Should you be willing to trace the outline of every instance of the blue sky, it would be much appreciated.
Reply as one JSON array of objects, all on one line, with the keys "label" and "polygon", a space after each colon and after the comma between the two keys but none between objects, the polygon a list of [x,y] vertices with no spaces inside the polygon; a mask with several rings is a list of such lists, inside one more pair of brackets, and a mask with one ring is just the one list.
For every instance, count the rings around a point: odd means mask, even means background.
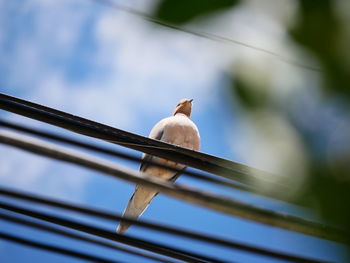
[{"label": "blue sky", "polygon": [[[299,158],[288,158],[302,151],[295,136],[277,114],[269,114],[269,121],[280,128],[279,144],[273,145],[243,117],[229,91],[225,73],[232,68],[240,70],[236,63],[245,66],[247,60],[253,61],[253,67],[263,67],[267,64],[276,72],[272,88],[276,88],[288,74],[290,81],[276,92],[278,98],[286,98],[290,93],[291,87],[298,89],[310,75],[301,73],[301,80],[295,80],[295,74],[300,74],[299,70],[258,52],[213,42],[182,33],[157,28],[138,17],[85,0],[71,0],[49,1],[44,0],[12,1],[0,1],[0,86],[2,92],[36,102],[116,127],[146,136],[157,121],[170,115],[178,100],[185,97],[195,99],[192,117],[201,132],[201,151],[214,155],[273,171],[284,168],[282,157],[298,164],[302,175],[303,166]],[[135,186],[84,169],[29,154],[1,145],[0,185],[14,188],[82,204],[103,208],[121,214]],[[242,241],[247,243],[277,250],[336,261],[342,259],[342,245],[250,222],[221,214],[159,195],[144,214],[143,218]],[[295,10],[291,1],[284,1],[286,5],[282,12],[285,16],[277,16],[276,20],[268,18],[265,10],[260,11],[243,6],[231,14],[226,14],[227,21],[220,19],[206,30],[230,35],[247,42],[254,40],[254,44],[277,49],[288,56],[293,49],[285,37],[282,24],[287,23]],[[134,262],[135,258],[121,253],[101,249],[44,234],[0,221],[0,227],[10,233],[67,246],[127,262]],[[25,260],[59,262],[80,262],[49,253],[27,248],[0,240],[0,250],[2,262],[21,262]],[[300,208],[234,191],[231,196],[264,207],[306,216],[315,216]],[[198,249],[239,262],[281,262],[236,251],[229,251],[203,245]],[[0,112],[1,118],[78,137],[60,129],[5,112]],[[198,246],[186,241],[155,234],[154,239],[192,248]],[[140,10],[149,11],[154,2],[146,1],[127,2]],[[143,237],[150,235],[147,231],[131,226],[128,234]],[[183,177],[179,181],[197,187],[208,187],[204,184]],[[282,147],[286,155],[276,156],[276,147]],[[137,165],[110,159],[127,166],[137,170]],[[113,231],[116,224],[106,223],[105,227]],[[265,115],[248,117],[263,120]],[[245,27],[238,27],[236,22],[241,22]],[[104,146],[109,144],[91,140]],[[255,19],[249,20],[253,12]],[[250,151],[254,145],[258,149]]]}]

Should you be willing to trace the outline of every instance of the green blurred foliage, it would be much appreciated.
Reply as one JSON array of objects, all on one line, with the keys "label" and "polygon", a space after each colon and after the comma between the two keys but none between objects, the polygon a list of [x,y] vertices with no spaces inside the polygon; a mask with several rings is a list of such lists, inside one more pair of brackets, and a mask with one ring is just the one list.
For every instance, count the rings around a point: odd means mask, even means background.
[{"label": "green blurred foliage", "polygon": [[319,207],[321,216],[331,222],[341,226],[350,232],[349,224],[350,216],[349,203],[350,205],[349,183],[345,179],[349,175],[344,173],[348,170],[341,166],[335,167],[334,170],[330,169],[327,165],[323,165],[319,162],[313,162],[314,166],[311,170],[311,176],[309,182],[309,186],[303,194],[299,196],[302,201],[312,207]]},{"label": "green blurred foliage", "polygon": [[[341,44],[345,37],[344,29],[338,18],[334,8],[335,2],[331,0],[309,1],[303,1],[299,0],[299,18],[298,22],[290,31],[290,36],[300,45],[314,54],[319,61],[323,70],[321,78],[323,79],[320,88],[326,91],[324,94],[326,98],[332,96],[341,96],[350,100],[350,69],[347,62],[346,51]],[[341,160],[334,160],[330,163],[316,157],[318,153],[309,148],[310,150],[310,175],[308,185],[305,189],[303,194],[299,196],[299,200],[318,210],[325,219],[333,223],[341,225],[350,232],[350,211],[349,207],[350,201],[350,171],[349,166],[344,163],[350,163],[350,157],[343,156]]]},{"label": "green blurred foliage", "polygon": [[[349,26],[341,22],[335,9],[336,1],[328,0],[311,1],[307,0],[296,0],[299,4],[299,9],[296,16],[296,22],[292,24],[291,28],[287,28],[287,32],[296,45],[312,54],[321,66],[319,89],[325,100],[340,97],[349,103],[350,97],[350,62],[349,53],[350,43],[346,44],[348,37],[345,32],[345,27]],[[308,178],[305,182],[302,189],[292,202],[309,207],[318,213],[327,221],[333,224],[343,226],[341,227],[350,234],[350,150],[342,156],[338,156],[330,160],[320,157],[320,153],[310,142],[310,136],[292,122],[293,117],[288,116],[288,108],[284,111],[280,108],[285,117],[297,131],[307,150],[307,159],[309,170]],[[162,0],[159,5],[156,15],[162,20],[174,23],[184,23],[204,14],[209,14],[218,10],[234,6],[239,1],[180,1]],[[264,89],[264,81],[254,83],[232,71],[232,89],[235,96],[246,112],[273,109],[271,94]],[[311,136],[317,137],[318,133]],[[322,118],[321,115],[314,118]]]},{"label": "green blurred foliage", "polygon": [[241,103],[246,107],[252,110],[259,110],[259,108],[269,107],[268,106],[269,100],[269,95],[266,89],[263,88],[252,91],[250,88],[249,84],[240,78],[232,78],[232,76],[231,75],[232,80],[231,80],[234,85],[234,91],[236,95],[240,100],[240,104]]},{"label": "green blurred foliage", "polygon": [[193,19],[199,16],[210,14],[233,6],[239,2],[238,0],[192,0],[188,1],[182,0],[163,0],[159,4],[155,13],[156,18],[168,23],[180,24],[188,22]]},{"label": "green blurred foliage", "polygon": [[[290,37],[301,47],[312,53],[322,66],[320,89],[325,101],[337,97],[349,102],[350,96],[350,67],[346,55],[350,46],[340,44],[346,39],[343,26],[338,20],[337,15],[334,11],[334,1],[327,0],[315,1],[305,1],[299,0],[298,22],[289,30]],[[297,204],[310,207],[330,223],[340,226],[350,234],[350,157],[349,152],[330,161],[323,158],[316,148],[312,144],[312,139],[319,134],[306,134],[302,128],[294,124],[288,113],[288,109],[283,113],[297,131],[307,149],[309,173],[302,190],[292,201]],[[234,94],[243,108],[247,111],[263,110],[273,107],[268,95],[259,90],[264,90],[263,83],[253,88],[251,82],[237,74],[233,73],[232,84]],[[314,117],[321,119],[321,115]]]},{"label": "green blurred foliage", "polygon": [[296,26],[290,30],[290,34],[296,42],[313,53],[319,60],[323,70],[324,83],[323,87],[328,91],[342,94],[350,98],[350,68],[346,56],[347,50],[341,46],[346,42],[344,30],[345,29],[340,22],[334,7],[336,1],[330,0],[306,1],[299,1],[300,9],[299,14],[300,18]]}]

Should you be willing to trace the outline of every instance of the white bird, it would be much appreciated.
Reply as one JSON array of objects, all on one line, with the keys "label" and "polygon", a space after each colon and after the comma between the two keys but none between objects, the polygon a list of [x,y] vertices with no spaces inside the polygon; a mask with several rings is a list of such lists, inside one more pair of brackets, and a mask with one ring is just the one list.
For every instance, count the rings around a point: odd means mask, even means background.
[{"label": "white bird", "polygon": [[[174,109],[173,116],[165,118],[158,122],[152,129],[150,133],[149,138],[160,140],[165,142],[194,150],[199,151],[200,147],[200,136],[197,126],[190,120],[190,116],[192,107],[192,99],[182,99]],[[137,219],[144,211],[148,206],[152,200],[159,192],[151,188],[140,185],[136,185],[135,191],[128,203],[123,215],[124,216]],[[145,163],[141,163],[140,171],[149,175],[160,177],[167,180],[175,181],[180,174],[170,170],[150,165]],[[184,169],[185,165],[157,157],[146,154],[143,154],[142,160],[150,160],[169,166],[180,169]],[[130,223],[121,222],[117,229],[117,233],[122,234],[130,227]]]}]

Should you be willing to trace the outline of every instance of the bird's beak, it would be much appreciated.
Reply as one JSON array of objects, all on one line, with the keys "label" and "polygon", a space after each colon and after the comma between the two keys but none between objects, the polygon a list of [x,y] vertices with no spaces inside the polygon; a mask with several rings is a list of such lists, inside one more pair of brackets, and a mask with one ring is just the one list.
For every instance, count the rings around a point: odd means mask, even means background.
[{"label": "bird's beak", "polygon": [[189,102],[192,103],[193,99],[190,99]]}]

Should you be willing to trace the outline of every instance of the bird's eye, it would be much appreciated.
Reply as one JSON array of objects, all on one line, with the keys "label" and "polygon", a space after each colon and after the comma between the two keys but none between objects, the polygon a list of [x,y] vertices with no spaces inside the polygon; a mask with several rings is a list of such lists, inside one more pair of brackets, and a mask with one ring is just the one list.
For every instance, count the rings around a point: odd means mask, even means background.
[{"label": "bird's eye", "polygon": [[181,105],[179,102],[177,105],[177,107]]}]

